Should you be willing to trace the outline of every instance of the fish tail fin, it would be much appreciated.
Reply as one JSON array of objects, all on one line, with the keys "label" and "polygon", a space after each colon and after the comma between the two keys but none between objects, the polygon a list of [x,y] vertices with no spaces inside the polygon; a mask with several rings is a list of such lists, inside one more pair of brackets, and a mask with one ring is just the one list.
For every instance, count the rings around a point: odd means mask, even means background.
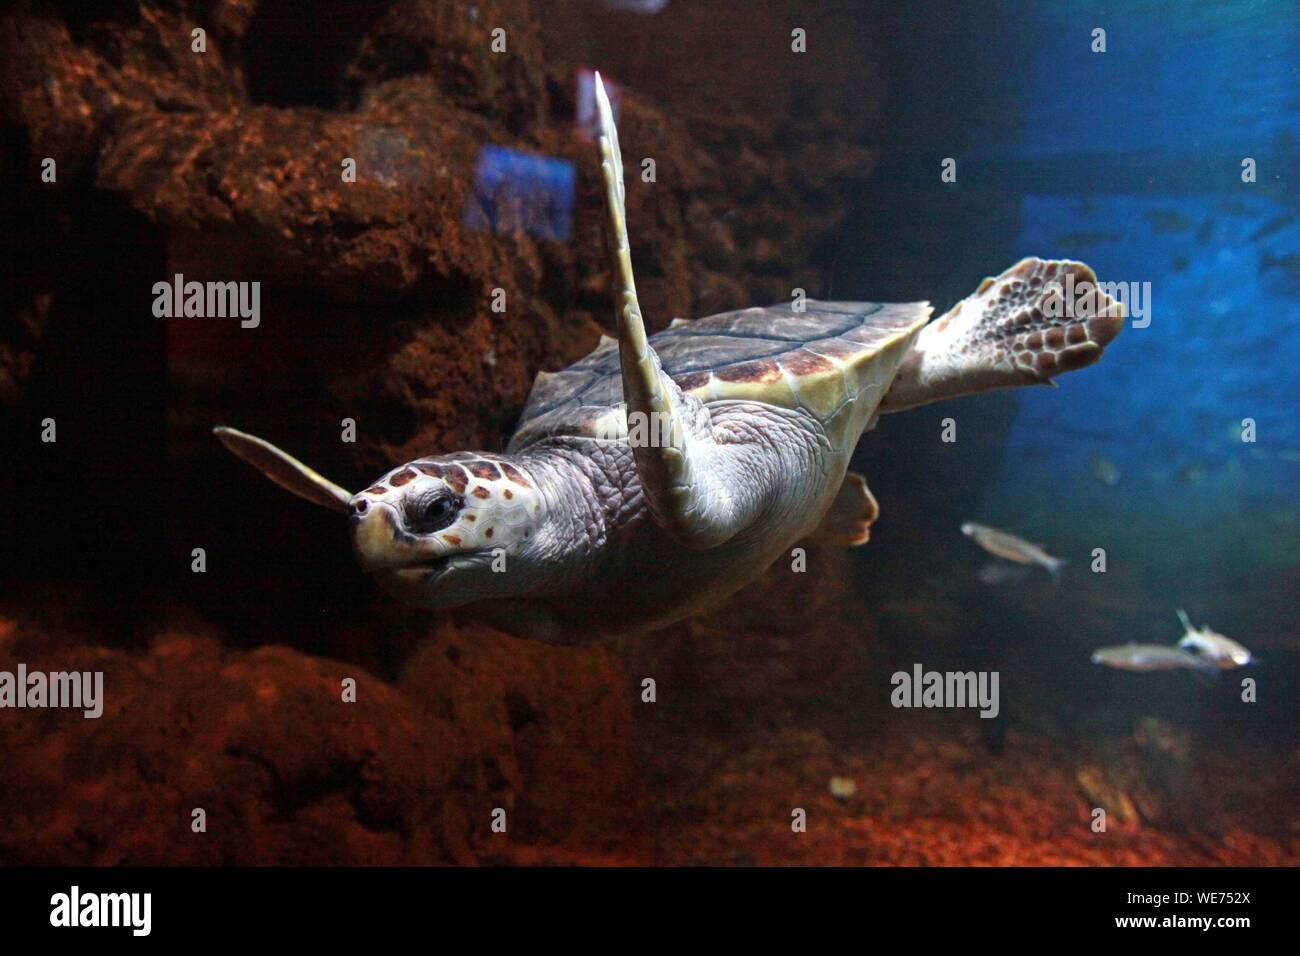
[{"label": "fish tail fin", "polygon": [[1186,631],[1190,632],[1196,630],[1184,609],[1179,608],[1176,613],[1182,625]]},{"label": "fish tail fin", "polygon": [[1208,685],[1213,685],[1220,677],[1221,669],[1215,661],[1195,651],[1185,649],[1184,652],[1187,668],[1193,672],[1202,682]]},{"label": "fish tail fin", "polygon": [[1206,686],[1215,686],[1220,677],[1221,672],[1218,667],[1207,662],[1205,666],[1198,666],[1192,671],[1197,679]]},{"label": "fish tail fin", "polygon": [[1066,558],[1054,558],[1048,563],[1047,568],[1052,578],[1053,586],[1055,587],[1059,586],[1061,571],[1064,565],[1068,563]]}]

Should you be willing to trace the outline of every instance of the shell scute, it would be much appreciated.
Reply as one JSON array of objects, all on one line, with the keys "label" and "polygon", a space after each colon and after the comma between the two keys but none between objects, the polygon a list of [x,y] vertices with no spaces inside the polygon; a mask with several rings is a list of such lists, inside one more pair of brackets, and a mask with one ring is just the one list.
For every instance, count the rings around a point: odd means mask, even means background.
[{"label": "shell scute", "polygon": [[[788,303],[765,308],[749,308],[672,325],[649,339],[664,368],[681,390],[705,403],[732,400],[761,402],[787,408],[804,408],[826,423],[867,392],[873,405],[884,395],[879,384],[890,381],[903,355],[932,312],[927,302],[885,304],[806,301],[801,312]],[[553,435],[616,437],[625,421],[617,342],[603,339],[594,351],[565,370],[538,376],[509,449],[513,451]]]}]

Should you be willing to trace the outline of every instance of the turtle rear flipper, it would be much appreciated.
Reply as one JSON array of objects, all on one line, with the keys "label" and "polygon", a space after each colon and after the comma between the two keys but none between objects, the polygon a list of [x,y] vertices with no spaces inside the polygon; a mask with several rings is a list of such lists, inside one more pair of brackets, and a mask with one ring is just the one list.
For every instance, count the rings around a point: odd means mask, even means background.
[{"label": "turtle rear flipper", "polygon": [[879,516],[879,506],[871,493],[863,476],[854,472],[848,472],[842,487],[816,530],[805,539],[806,543],[819,546],[840,547],[856,547],[869,541],[870,527]]},{"label": "turtle rear flipper", "polygon": [[1094,271],[1084,263],[1026,258],[996,278],[986,278],[974,293],[923,329],[880,407],[882,412],[894,412],[941,400],[984,391],[1033,384],[1051,384],[1054,376],[1094,364],[1122,328],[1126,315],[1124,306],[1098,287]]}]

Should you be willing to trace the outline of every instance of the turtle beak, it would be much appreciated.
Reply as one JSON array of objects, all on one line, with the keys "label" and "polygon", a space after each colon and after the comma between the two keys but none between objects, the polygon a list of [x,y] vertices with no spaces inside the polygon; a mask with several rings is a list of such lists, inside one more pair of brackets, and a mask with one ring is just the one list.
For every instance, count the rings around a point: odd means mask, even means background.
[{"label": "turtle beak", "polygon": [[426,578],[431,572],[445,570],[452,556],[430,547],[430,542],[409,533],[403,526],[399,512],[391,503],[363,492],[350,498],[348,507],[356,551],[361,564],[367,572],[389,572],[404,576]]},{"label": "turtle beak", "polygon": [[377,570],[398,565],[396,544],[399,531],[394,510],[385,503],[373,500],[362,493],[351,498],[348,507],[349,519],[352,526],[356,551],[363,566],[368,570]]}]

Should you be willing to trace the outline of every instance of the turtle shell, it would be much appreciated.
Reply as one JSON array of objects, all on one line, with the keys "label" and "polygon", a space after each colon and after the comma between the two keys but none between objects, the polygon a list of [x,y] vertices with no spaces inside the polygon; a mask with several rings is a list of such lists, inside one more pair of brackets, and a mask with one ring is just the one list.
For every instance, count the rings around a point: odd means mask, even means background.
[{"label": "turtle shell", "polygon": [[[868,415],[882,398],[912,340],[931,314],[929,303],[807,302],[803,311],[795,311],[791,303],[722,313],[693,321],[675,320],[671,327],[649,338],[662,366],[683,392],[706,404],[724,400],[755,401],[792,409],[802,407],[827,424],[874,388]],[[563,435],[615,438],[627,435],[617,341],[606,337],[594,351],[562,372],[539,373],[509,448],[512,452],[545,438]]]}]

